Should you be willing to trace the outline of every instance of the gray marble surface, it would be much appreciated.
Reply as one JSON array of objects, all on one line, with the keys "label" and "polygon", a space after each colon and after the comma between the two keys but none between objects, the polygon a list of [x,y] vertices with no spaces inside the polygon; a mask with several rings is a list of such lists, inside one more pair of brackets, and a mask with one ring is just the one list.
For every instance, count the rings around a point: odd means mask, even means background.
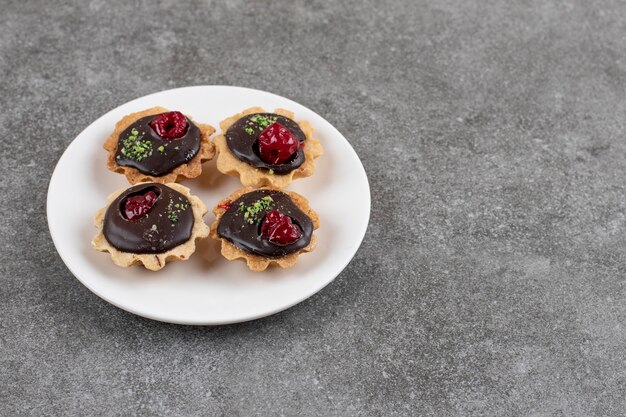
[{"label": "gray marble surface", "polygon": [[[274,416],[614,416],[626,414],[626,4],[616,1],[336,1],[74,2],[3,0],[0,5],[0,123],[2,127],[0,231],[0,415],[9,416],[159,415]],[[97,117],[130,99],[163,89],[198,84],[240,85],[271,91],[300,102],[324,116],[347,137],[363,161],[373,190],[371,223],[360,251],[342,274],[323,291],[288,311],[255,322],[214,328],[174,326],[136,317],[104,302],[75,280],[55,251],[47,229],[45,210],[47,184],[56,162],[72,139]]]}]

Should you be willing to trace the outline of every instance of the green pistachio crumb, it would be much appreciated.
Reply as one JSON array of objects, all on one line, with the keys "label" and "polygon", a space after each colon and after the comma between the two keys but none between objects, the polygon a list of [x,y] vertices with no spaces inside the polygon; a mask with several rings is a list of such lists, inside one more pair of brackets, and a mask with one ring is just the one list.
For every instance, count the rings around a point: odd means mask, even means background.
[{"label": "green pistachio crumb", "polygon": [[239,211],[245,212],[243,216],[249,224],[253,224],[261,219],[261,213],[268,210],[273,202],[272,196],[266,196],[245,207],[242,201],[239,207]]},{"label": "green pistachio crumb", "polygon": [[189,202],[178,196],[180,203],[175,203],[174,200],[170,200],[167,209],[167,216],[169,220],[173,223],[177,222],[180,214],[184,211],[189,208]]},{"label": "green pistachio crumb", "polygon": [[139,136],[137,129],[132,129],[130,135],[126,138],[120,141],[118,145],[120,148],[120,153],[126,158],[140,161],[152,155],[152,142],[148,140],[143,140],[143,136]]},{"label": "green pistachio crumb", "polygon": [[256,115],[252,117],[249,119],[261,127],[266,128],[277,121],[277,120],[276,116],[270,116]]}]

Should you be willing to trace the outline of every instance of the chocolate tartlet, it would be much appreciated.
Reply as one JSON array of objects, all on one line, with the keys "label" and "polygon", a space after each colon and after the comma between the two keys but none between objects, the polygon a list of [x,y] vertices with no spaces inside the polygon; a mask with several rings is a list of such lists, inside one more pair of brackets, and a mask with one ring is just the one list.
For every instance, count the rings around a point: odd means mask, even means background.
[{"label": "chocolate tartlet", "polygon": [[252,187],[269,186],[283,188],[287,186],[295,179],[312,175],[315,169],[315,159],[324,153],[319,141],[313,137],[314,129],[308,121],[293,121],[294,114],[288,110],[276,109],[272,114],[259,107],[253,107],[226,119],[219,124],[223,133],[214,139],[217,153],[217,169],[223,173],[240,178],[243,185]]},{"label": "chocolate tartlet", "polygon": [[318,242],[312,232],[319,227],[319,217],[310,207],[307,199],[297,193],[268,187],[257,189],[249,187],[237,191],[227,198],[220,201],[213,211],[217,218],[211,226],[210,237],[221,241],[221,254],[229,260],[244,258],[251,271],[262,271],[271,265],[277,265],[284,268],[294,266],[300,253],[311,252]]},{"label": "chocolate tartlet", "polygon": [[215,145],[208,139],[216,131],[212,126],[194,123],[190,118],[177,111],[170,111],[161,107],[154,107],[144,111],[127,115],[117,123],[114,131],[104,143],[104,147],[109,153],[106,166],[112,171],[125,174],[131,184],[148,181],[161,183],[174,182],[199,176],[202,170],[201,164],[206,161],[212,159],[215,154]]},{"label": "chocolate tartlet", "polygon": [[120,266],[126,267],[131,265],[142,264],[149,270],[159,270],[170,260],[185,260],[194,252],[196,239],[208,237],[209,229],[202,219],[208,210],[204,204],[196,197],[191,195],[189,189],[179,184],[141,183],[124,190],[120,190],[108,196],[109,204],[98,212],[93,221],[99,232],[91,242],[96,250],[110,253],[114,262]]}]

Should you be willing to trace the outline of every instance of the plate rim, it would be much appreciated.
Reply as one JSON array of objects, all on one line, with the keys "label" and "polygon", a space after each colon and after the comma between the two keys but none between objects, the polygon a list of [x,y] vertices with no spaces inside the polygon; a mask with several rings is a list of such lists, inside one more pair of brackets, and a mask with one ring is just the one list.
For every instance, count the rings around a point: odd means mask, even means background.
[{"label": "plate rim", "polygon": [[[216,326],[248,322],[271,316],[286,310],[302,302],[318,293],[337,278],[345,269],[354,258],[363,241],[368,230],[371,216],[371,191],[368,176],[362,161],[353,147],[341,132],[323,117],[311,109],[286,97],[270,92],[253,88],[229,85],[192,85],[157,91],[131,100],[123,103],[103,114],[94,120],[76,135],[63,151],[56,164],[48,183],[46,198],[46,217],[49,233],[52,239],[55,249],[65,266],[77,280],[99,298],[129,313],[152,320],[172,324],[198,326]],[[315,114],[333,130],[339,134],[346,142],[350,151],[356,157],[365,182],[367,194],[367,209],[365,226],[360,234],[353,240],[354,246],[347,260],[330,279],[324,281],[311,292],[301,297],[296,297],[288,303],[270,309],[261,313],[254,314],[238,319],[213,321],[204,319],[194,320],[184,320],[170,319],[142,311],[131,306],[123,305],[113,300],[106,295],[96,291],[88,282],[77,274],[68,260],[69,256],[63,249],[54,233],[49,214],[51,209],[51,191],[53,184],[57,182],[62,160],[68,155],[68,150],[77,143],[78,138],[100,121],[121,107],[131,105],[135,102],[159,94],[206,87],[211,88],[226,88],[265,94],[293,103]]]}]

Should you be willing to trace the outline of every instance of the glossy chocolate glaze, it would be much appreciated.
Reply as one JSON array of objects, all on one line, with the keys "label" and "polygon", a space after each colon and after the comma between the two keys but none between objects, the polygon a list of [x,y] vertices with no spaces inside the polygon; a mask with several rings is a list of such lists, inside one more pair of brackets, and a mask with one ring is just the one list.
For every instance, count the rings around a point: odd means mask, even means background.
[{"label": "glossy chocolate glaze", "polygon": [[[142,254],[149,253],[153,254],[165,252],[189,240],[195,220],[191,205],[185,196],[173,189],[161,184],[153,183],[147,183],[131,187],[125,191],[110,204],[104,217],[103,233],[106,239],[112,246],[121,251]],[[125,201],[128,196],[143,195],[149,191],[154,191],[158,196],[151,210],[138,220],[129,221],[124,214]]]},{"label": "glossy chocolate glaze", "polygon": [[[115,158],[117,164],[121,166],[128,166],[133,167],[145,174],[158,177],[169,173],[175,168],[190,161],[198,152],[200,148],[200,139],[201,133],[198,127],[187,118],[188,128],[184,136],[176,139],[165,139],[158,136],[154,130],[150,127],[150,123],[159,115],[158,114],[147,116],[139,119],[123,131],[118,138],[118,144]],[[149,140],[152,144],[152,152],[150,156],[140,160],[133,159],[126,156],[122,153],[123,141],[130,136],[133,129],[136,129],[143,140]],[[158,150],[163,145],[163,151]]]},{"label": "glossy chocolate glaze", "polygon": [[[274,190],[256,190],[246,194],[235,200],[222,216],[219,222],[217,231],[219,236],[226,239],[244,251],[270,258],[279,257],[293,253],[305,247],[310,243],[313,227],[311,219],[295,205],[288,194]],[[294,224],[298,225],[302,231],[302,237],[293,243],[286,245],[275,244],[261,237],[260,230],[260,225],[266,213],[275,209],[291,217]],[[255,222],[251,225],[244,217],[244,212],[239,209],[242,202],[247,207],[266,196],[272,196],[273,202],[270,207],[259,213]]]},{"label": "glossy chocolate glaze", "polygon": [[[238,120],[227,130],[225,135],[228,146],[231,151],[238,159],[247,163],[257,168],[261,168],[267,170],[272,169],[275,174],[284,174],[288,173],[302,165],[305,160],[305,155],[302,147],[298,147],[297,151],[286,163],[274,165],[268,164],[261,159],[259,155],[257,142],[259,134],[266,128],[253,122],[251,119],[255,116],[276,117],[276,122],[284,126],[295,135],[301,144],[306,140],[306,136],[295,121],[280,115],[271,113],[257,113],[245,116]],[[245,131],[246,127],[255,130],[250,134]]]}]

